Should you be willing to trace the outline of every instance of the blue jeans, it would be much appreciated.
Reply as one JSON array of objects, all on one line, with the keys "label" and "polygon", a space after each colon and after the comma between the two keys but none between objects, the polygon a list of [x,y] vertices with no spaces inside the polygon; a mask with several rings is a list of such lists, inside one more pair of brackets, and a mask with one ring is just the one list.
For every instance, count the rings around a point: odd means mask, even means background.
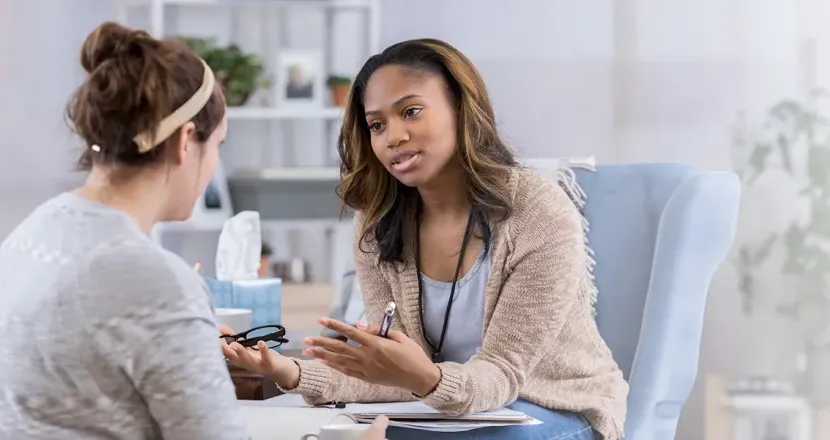
[{"label": "blue jeans", "polygon": [[518,400],[507,407],[522,412],[543,422],[542,424],[536,425],[497,427],[490,427],[455,433],[440,433],[394,427],[388,428],[386,437],[390,440],[414,440],[418,439],[443,440],[494,440],[499,439],[522,440],[594,440],[599,438],[588,422],[581,415],[573,413],[556,411],[538,406],[524,400]]}]

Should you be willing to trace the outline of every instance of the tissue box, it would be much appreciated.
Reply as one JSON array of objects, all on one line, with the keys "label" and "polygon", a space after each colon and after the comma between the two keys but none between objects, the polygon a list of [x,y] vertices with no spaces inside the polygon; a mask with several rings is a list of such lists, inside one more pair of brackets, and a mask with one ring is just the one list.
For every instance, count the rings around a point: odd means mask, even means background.
[{"label": "tissue box", "polygon": [[[231,281],[222,281],[211,278],[205,278],[205,282],[211,292],[214,308],[233,308],[250,309],[252,313],[252,327],[268,325],[282,324],[282,280],[278,278],[268,278],[251,280]],[[248,330],[246,329],[234,329],[238,331]]]}]

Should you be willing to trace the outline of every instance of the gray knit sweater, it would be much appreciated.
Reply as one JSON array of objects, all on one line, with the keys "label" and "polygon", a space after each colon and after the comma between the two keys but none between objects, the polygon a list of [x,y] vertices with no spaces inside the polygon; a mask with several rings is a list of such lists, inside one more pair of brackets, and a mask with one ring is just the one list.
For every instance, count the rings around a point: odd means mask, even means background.
[{"label": "gray knit sweater", "polygon": [[247,439],[230,377],[218,344],[218,332],[206,287],[194,270],[179,258],[155,245],[129,217],[117,210],[67,193],[48,201],[35,210],[0,246],[0,339],[0,439],[188,439]]}]

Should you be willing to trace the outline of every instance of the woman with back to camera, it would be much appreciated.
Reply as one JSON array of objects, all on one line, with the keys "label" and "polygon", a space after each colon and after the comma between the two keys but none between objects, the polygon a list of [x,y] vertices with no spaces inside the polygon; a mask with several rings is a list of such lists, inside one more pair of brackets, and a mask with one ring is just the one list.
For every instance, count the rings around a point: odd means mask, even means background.
[{"label": "woman with back to camera", "polygon": [[[113,23],[104,23],[88,36],[81,51],[81,65],[89,73],[68,106],[68,118],[86,145],[79,164],[90,172],[84,186],[46,201],[25,219],[0,246],[0,272],[4,281],[0,304],[0,409],[0,439],[142,439],[219,440],[248,438],[237,404],[234,389],[218,343],[218,332],[204,282],[184,261],[154,244],[146,234],[156,222],[188,219],[196,201],[214,174],[220,145],[226,137],[225,100],[210,68],[181,42],[159,40]],[[380,440],[383,436],[379,425],[367,440]]]},{"label": "woman with back to camera", "polygon": [[[517,165],[512,152],[500,137],[484,82],[469,59],[442,41],[426,39],[401,42],[370,58],[356,77],[345,117],[339,147],[342,160],[340,194],[346,204],[357,211],[355,263],[371,325],[352,326],[325,318],[321,323],[359,343],[360,347],[324,337],[307,338],[305,353],[317,360],[290,360],[270,351],[266,357],[233,344],[222,348],[233,363],[268,374],[284,391],[303,394],[308,402],[420,400],[446,414],[472,413],[508,405],[545,421],[543,425],[494,428],[445,435],[430,433],[430,438],[591,439],[597,437],[613,440],[622,438],[628,388],[622,374],[597,329],[593,314],[593,284],[581,215],[575,203],[574,181],[559,185]],[[388,338],[377,337],[377,326],[389,301],[396,301],[398,314]],[[389,439],[418,438],[422,433],[390,428]]]}]

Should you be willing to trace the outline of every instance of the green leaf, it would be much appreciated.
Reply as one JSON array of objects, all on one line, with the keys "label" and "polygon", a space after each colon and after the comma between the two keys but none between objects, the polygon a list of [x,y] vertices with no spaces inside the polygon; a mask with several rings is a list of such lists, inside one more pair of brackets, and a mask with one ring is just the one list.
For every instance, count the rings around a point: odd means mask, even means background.
[{"label": "green leaf", "polygon": [[753,182],[766,170],[769,157],[771,153],[772,149],[768,144],[761,143],[756,145],[749,159],[748,166],[754,171],[754,175],[750,179],[749,183]]},{"label": "green leaf", "polygon": [[749,249],[748,245],[745,244],[740,247],[738,255],[738,265],[743,266],[747,266],[751,265],[752,260],[751,253]]},{"label": "green leaf", "polygon": [[777,140],[777,144],[782,160],[782,164],[785,170],[792,174],[794,173],[792,158],[791,145],[788,141],[786,136],[782,133],[779,133]]},{"label": "green leaf", "polygon": [[752,303],[755,297],[755,278],[749,273],[740,274],[738,289],[742,296],[742,307],[744,314],[749,315],[753,312]]},{"label": "green leaf", "polygon": [[810,187],[817,188],[826,189],[830,183],[830,149],[819,146],[810,146],[808,150],[808,156],[807,175]]},{"label": "green leaf", "polygon": [[755,265],[759,265],[768,259],[770,254],[777,239],[777,235],[773,233],[760,245],[758,250],[755,253],[752,258],[752,263]]},{"label": "green leaf", "polygon": [[817,198],[812,201],[810,214],[811,214],[808,228],[809,232],[813,233],[825,239],[830,239],[830,203],[825,199],[821,198]]},{"label": "green leaf", "polygon": [[213,39],[189,38],[182,38],[196,53],[200,55],[213,70],[219,83],[223,86],[228,106],[236,106],[243,105],[251,95],[260,87],[267,87],[271,84],[263,78],[264,72],[264,67],[259,55],[246,53],[237,44],[230,44],[224,47],[217,47]]}]

